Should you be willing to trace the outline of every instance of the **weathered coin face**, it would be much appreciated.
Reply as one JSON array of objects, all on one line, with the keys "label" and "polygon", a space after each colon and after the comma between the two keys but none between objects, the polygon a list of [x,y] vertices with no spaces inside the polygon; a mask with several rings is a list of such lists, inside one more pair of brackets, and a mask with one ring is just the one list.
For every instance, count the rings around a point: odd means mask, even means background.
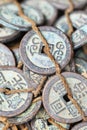
[{"label": "weathered coin face", "polygon": [[[68,8],[70,3],[69,2],[68,0],[47,0],[50,2],[57,8],[63,10],[67,9]],[[75,0],[77,1],[74,0],[73,1],[75,8],[80,8],[84,6],[87,2],[86,0]]]},{"label": "weathered coin face", "polygon": [[[6,126],[4,124],[0,122],[0,130],[4,130],[2,129]],[[10,128],[6,130],[12,130]]]},{"label": "weathered coin face", "polygon": [[[78,111],[74,105],[68,98],[67,93],[63,84],[61,80],[58,76],[53,76],[46,84],[44,89],[43,92],[43,103],[45,108],[47,112],[51,117],[57,121],[62,122],[68,123],[72,123],[80,121],[82,118],[80,114],[79,115]],[[87,80],[82,76],[78,74],[70,72],[64,72],[66,73],[62,73],[62,74],[66,80],[66,81],[68,84],[70,89],[71,89],[73,97],[77,102],[85,113],[87,116],[87,106],[86,104],[87,96],[86,92],[87,94]]]},{"label": "weathered coin face", "polygon": [[[87,23],[87,14],[83,11],[73,11],[75,12],[71,13],[70,18],[72,22],[74,28],[75,27],[77,29]],[[65,15],[61,17],[60,16],[60,20],[59,18],[58,20],[55,25],[55,26],[64,32],[67,33],[69,29],[68,23]]]},{"label": "weathered coin face", "polygon": [[87,43],[87,24],[85,24],[85,25],[81,27],[72,34],[71,38],[74,48],[75,49],[76,49],[82,46]]},{"label": "weathered coin face", "polygon": [[[45,56],[44,49],[44,45],[38,35],[33,31],[29,31],[24,37],[21,42],[20,47],[20,54],[23,61],[28,68],[33,71],[40,74],[51,74],[55,72],[55,66],[54,64],[49,57],[48,58],[46,54]],[[70,60],[71,56],[71,44],[70,46],[69,41],[63,32],[57,29],[52,27],[44,26],[39,28],[44,37],[47,41],[50,48],[50,50],[55,59],[59,64],[62,67],[60,68],[64,68],[67,65]]]},{"label": "weathered coin face", "polygon": [[75,58],[75,62],[76,70],[79,74],[82,74],[87,73],[87,62],[84,60],[79,58]]},{"label": "weathered coin face", "polygon": [[87,122],[84,122],[80,123],[74,126],[71,130],[87,130]]},{"label": "weathered coin face", "polygon": [[0,27],[0,42],[2,42],[6,43],[16,39],[19,35],[21,33],[19,31],[13,30],[9,28],[5,27],[1,26],[3,27]]},{"label": "weathered coin face", "polygon": [[[12,4],[8,3],[10,4],[7,4],[0,6],[0,23],[2,23],[2,25],[7,26],[11,28],[24,31],[29,30],[29,29],[31,26],[31,24],[24,19],[19,16],[18,13],[18,7],[17,9],[16,5]],[[24,12],[24,14],[36,22],[36,24],[40,25],[41,24],[43,23],[44,19],[44,18],[41,12],[32,7],[23,5],[22,8]],[[11,25],[13,26],[10,26]]]},{"label": "weathered coin face", "polygon": [[0,44],[0,57],[1,55],[0,62],[0,66],[15,66],[15,61],[14,57],[12,53],[9,49],[9,48],[4,45],[1,43]]},{"label": "weathered coin face", "polygon": [[[0,93],[0,115],[3,116],[8,117],[12,117],[17,115],[21,113],[28,108],[31,102],[32,98],[32,93],[19,93],[8,95],[7,95],[4,93]],[[29,84],[23,73],[24,72],[20,72],[22,71],[17,69],[18,68],[8,67],[0,67],[0,88],[6,88],[11,90],[16,89],[14,90],[21,89],[27,89],[29,88]]]},{"label": "weathered coin face", "polygon": [[35,73],[32,71],[30,71],[24,64],[23,71],[25,75],[26,75],[29,80],[30,83],[33,88],[37,89],[38,85],[40,85],[41,82],[44,76],[42,75],[38,75],[40,74]]},{"label": "weathered coin face", "polygon": [[86,61],[87,61],[87,55],[85,54],[84,53],[82,49],[80,49],[76,51],[75,56],[75,57],[80,58]]},{"label": "weathered coin face", "polygon": [[52,25],[54,22],[56,18],[58,13],[57,9],[54,8],[50,3],[45,0],[36,0],[28,1],[30,0],[26,0],[22,3],[24,4],[32,6],[36,8],[40,9],[40,10],[44,15],[46,19],[46,22],[48,25]]},{"label": "weathered coin face", "polygon": [[21,124],[23,124],[33,119],[37,113],[41,106],[41,101],[37,101],[37,102],[31,104],[31,106],[29,106],[29,108],[21,114],[19,115],[8,119],[10,123],[18,125]]}]

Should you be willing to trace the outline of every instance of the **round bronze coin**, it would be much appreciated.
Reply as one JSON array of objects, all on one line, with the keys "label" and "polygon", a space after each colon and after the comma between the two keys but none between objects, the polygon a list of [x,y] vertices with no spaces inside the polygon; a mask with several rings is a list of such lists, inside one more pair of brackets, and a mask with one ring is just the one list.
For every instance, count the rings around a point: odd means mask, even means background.
[{"label": "round bronze coin", "polygon": [[[23,38],[20,45],[20,52],[21,58],[24,63],[30,70],[40,74],[53,74],[55,71],[55,66],[53,62],[51,60],[44,52],[44,45],[38,35],[32,30],[33,31],[29,31]],[[59,64],[62,70],[69,62],[71,57],[72,52],[71,50],[71,46],[69,41],[66,35],[61,31],[60,30],[53,27],[48,26],[44,26],[39,28],[42,34],[47,41],[50,48],[50,51],[52,55],[53,55],[55,59]]]},{"label": "round bronze coin", "polygon": [[11,28],[1,26],[0,29],[0,42],[1,42],[5,43],[10,42],[14,40],[19,36],[20,32],[15,30],[9,29]]},{"label": "round bronze coin", "polygon": [[[43,98],[43,104],[48,114],[54,119],[59,122],[68,123],[72,123],[77,122],[81,120],[82,120],[82,118],[80,114],[75,106],[69,99],[67,95],[67,93],[63,83],[59,76],[53,76],[46,84],[43,91],[43,95],[42,100]],[[82,76],[78,74],[71,72],[64,72],[66,73],[62,73],[62,76],[67,80],[65,81],[69,84],[68,85],[72,92],[73,97],[77,102],[85,113],[86,116],[87,114],[87,101],[86,103],[87,99],[87,79],[86,79]]]},{"label": "round bronze coin", "polygon": [[[70,3],[69,2],[68,0],[48,0],[49,2],[53,4],[56,8],[63,10],[67,9],[68,8]],[[84,6],[87,2],[86,0],[72,0],[72,1],[74,4],[75,8],[80,8]]]},{"label": "round bronze coin", "polygon": [[1,55],[0,62],[0,66],[15,66],[15,59],[12,53],[8,47],[1,43],[0,44],[0,57]]},{"label": "round bronze coin", "polygon": [[54,22],[57,16],[58,12],[56,8],[53,7],[55,6],[53,6],[46,0],[33,0],[31,1],[27,0],[22,3],[28,5],[29,5],[39,9],[43,14],[45,17],[47,26],[48,25],[52,25]]},{"label": "round bronze coin", "polygon": [[74,126],[71,130],[87,130],[87,122],[84,122],[80,123]]},{"label": "round bronze coin", "polygon": [[85,24],[85,25],[76,30],[72,35],[71,38],[74,48],[75,49],[79,48],[85,44],[87,43],[87,24]]},{"label": "round bronze coin", "polygon": [[[32,98],[32,93],[20,93],[12,94],[8,95],[4,93],[0,93],[0,116],[11,117],[15,116],[21,113],[28,108],[31,102]],[[9,90],[25,89],[28,89],[29,87],[29,83],[25,77],[22,71],[16,68],[10,67],[0,67],[0,88],[5,88]]]},{"label": "round bronze coin", "polygon": [[40,85],[41,82],[44,77],[43,75],[38,75],[40,74],[35,73],[32,71],[30,71],[24,64],[23,71],[24,73],[27,77],[29,81],[29,82],[33,88],[37,89],[38,85]]},{"label": "round bronze coin", "polygon": [[12,124],[17,124],[15,125],[23,124],[33,119],[39,110],[41,106],[41,101],[37,101],[37,102],[30,104],[32,105],[28,107],[28,109],[21,114],[17,116],[10,118],[7,120]]}]

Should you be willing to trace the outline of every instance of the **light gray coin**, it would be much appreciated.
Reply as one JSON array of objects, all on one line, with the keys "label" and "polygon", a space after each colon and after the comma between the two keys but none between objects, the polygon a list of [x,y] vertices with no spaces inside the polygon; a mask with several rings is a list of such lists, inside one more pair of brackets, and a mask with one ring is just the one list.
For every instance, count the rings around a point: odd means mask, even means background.
[{"label": "light gray coin", "polygon": [[[18,7],[17,9],[16,5],[10,3],[8,4],[7,4],[0,6],[0,23],[5,26],[11,27],[11,28],[19,30],[24,31],[28,30],[31,26],[31,23],[28,22],[24,19],[18,15]],[[43,23],[44,19],[44,18],[41,12],[38,10],[30,6],[24,6],[23,4],[22,8],[24,12],[24,14],[36,22],[36,24],[40,25],[41,24]]]},{"label": "light gray coin", "polygon": [[46,23],[49,25],[52,25],[54,22],[58,14],[58,13],[57,9],[53,8],[55,7],[53,6],[48,2],[45,0],[32,0],[28,1],[30,0],[26,0],[22,3],[24,4],[32,6],[36,8],[40,9],[40,10],[44,15],[46,19]]},{"label": "light gray coin", "polygon": [[72,34],[71,38],[74,48],[75,49],[79,48],[87,43],[87,24],[85,24],[85,25],[79,28]]},{"label": "light gray coin", "polygon": [[[75,27],[77,29],[87,23],[87,16],[86,12],[82,11],[73,11],[75,12],[71,13],[70,18],[72,22],[74,28]],[[55,27],[59,28],[61,30],[66,33],[68,32],[69,28],[67,20],[65,15],[61,17],[60,17],[55,24]]]},{"label": "light gray coin", "polygon": [[1,43],[0,44],[0,57],[1,55],[0,60],[0,66],[15,66],[15,61],[14,57],[12,53],[8,47]]},{"label": "light gray coin", "polygon": [[[55,66],[53,62],[51,60],[44,52],[44,45],[38,35],[32,30],[33,31],[29,31],[23,38],[20,45],[20,52],[21,58],[24,63],[30,70],[40,74],[49,74],[47,75],[55,73]],[[55,59],[59,64],[61,68],[64,68],[69,62],[71,58],[72,53],[71,48],[70,42],[69,41],[65,34],[61,31],[60,30],[53,27],[48,26],[44,26],[39,28],[44,37],[47,41],[50,48],[51,53],[54,57]]]},{"label": "light gray coin", "polygon": [[[17,115],[21,113],[27,109],[31,103],[32,97],[32,93],[19,93],[7,95],[6,93],[0,93],[0,115],[3,116],[8,117],[12,117]],[[29,83],[26,78],[22,71],[16,68],[10,67],[0,67],[0,88],[5,88],[9,90],[25,89],[31,88],[29,86]]]},{"label": "light gray coin", "polygon": [[[70,101],[67,95],[67,92],[62,81],[58,75],[56,76],[54,76],[51,78],[49,80],[46,84],[44,88],[43,93],[42,100],[43,98],[43,104],[47,112],[51,117],[52,118],[59,122],[68,123],[72,123],[77,122],[81,120],[82,120],[82,116],[81,115],[78,111],[74,104]],[[62,75],[66,80],[67,84],[68,82],[69,87],[71,90],[73,97],[77,102],[85,113],[86,116],[87,114],[87,101],[86,103],[87,99],[87,79],[86,79],[82,76],[76,73],[68,72],[64,72],[66,73],[62,73]]]}]

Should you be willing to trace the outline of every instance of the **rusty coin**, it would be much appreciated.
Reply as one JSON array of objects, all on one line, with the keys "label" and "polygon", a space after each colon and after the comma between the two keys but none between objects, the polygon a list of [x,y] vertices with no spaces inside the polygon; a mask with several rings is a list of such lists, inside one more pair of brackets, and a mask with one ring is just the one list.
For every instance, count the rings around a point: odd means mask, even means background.
[{"label": "rusty coin", "polygon": [[[12,94],[8,95],[4,93],[0,93],[0,116],[11,117],[15,116],[21,113],[28,108],[31,102],[32,98],[32,93],[20,93]],[[25,77],[22,71],[16,68],[10,67],[0,67],[0,88],[7,88],[5,89],[11,90],[16,89],[14,90],[21,89],[28,89],[29,87],[29,83]]]},{"label": "rusty coin", "polygon": [[[46,84],[44,89],[43,92],[43,103],[45,108],[47,112],[51,117],[57,121],[65,123],[72,123],[77,122],[81,120],[82,120],[82,118],[80,114],[74,105],[69,99],[67,95],[67,93],[63,84],[61,80],[58,76],[53,76]],[[85,113],[86,116],[87,114],[87,107],[86,103],[87,97],[87,80],[82,76],[78,74],[71,72],[64,72],[66,73],[62,73],[62,75],[66,80],[68,84],[70,89],[71,89],[73,97],[77,102]]]},{"label": "rusty coin", "polygon": [[84,122],[80,123],[74,126],[71,130],[87,130],[87,122]]},{"label": "rusty coin", "polygon": [[40,10],[43,14],[44,15],[46,20],[46,24],[51,25],[53,24],[58,14],[58,13],[57,9],[52,6],[48,1],[44,0],[36,0],[28,1],[30,0],[26,0],[22,3],[24,4],[32,6],[36,8],[40,9]]},{"label": "rusty coin", "polygon": [[75,49],[79,48],[85,44],[87,43],[87,24],[85,24],[85,25],[76,30],[72,35],[71,38],[74,48]]},{"label": "rusty coin", "polygon": [[15,66],[15,60],[13,55],[9,48],[4,45],[1,43],[0,44],[0,57],[1,55],[0,62],[0,66]]},{"label": "rusty coin", "polygon": [[29,108],[21,114],[17,116],[10,118],[7,120],[12,124],[16,124],[17,125],[25,123],[33,119],[39,110],[41,106],[41,101],[37,101],[37,102],[31,104],[31,106],[29,106]]},{"label": "rusty coin", "polygon": [[[32,30],[33,31],[29,31],[23,38],[20,45],[20,52],[21,58],[24,63],[30,70],[40,74],[51,74],[55,72],[55,66],[53,62],[51,60],[46,54],[45,56],[44,49],[44,45],[38,35]],[[49,45],[51,53],[54,57],[55,59],[59,64],[61,68],[61,69],[65,67],[69,62],[71,57],[72,51],[71,52],[71,47],[70,43],[68,39],[63,32],[53,27],[44,26],[39,28],[44,37],[47,41]]]}]

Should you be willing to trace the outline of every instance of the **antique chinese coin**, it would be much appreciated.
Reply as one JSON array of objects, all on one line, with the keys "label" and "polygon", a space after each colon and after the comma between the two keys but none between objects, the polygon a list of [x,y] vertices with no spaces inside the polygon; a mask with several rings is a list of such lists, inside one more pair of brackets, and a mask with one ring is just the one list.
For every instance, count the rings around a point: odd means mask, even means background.
[{"label": "antique chinese coin", "polygon": [[1,55],[0,60],[0,66],[15,66],[15,60],[13,55],[9,48],[4,45],[5,44],[0,43],[0,57]]},{"label": "antique chinese coin", "polygon": [[[67,92],[62,81],[58,75],[56,76],[54,76],[51,78],[49,80],[46,84],[43,91],[43,95],[42,100],[43,98],[43,104],[47,112],[51,117],[52,118],[59,122],[68,123],[72,123],[77,122],[81,120],[82,120],[82,118],[80,114],[75,106],[69,99],[67,95]],[[71,90],[73,97],[77,102],[85,113],[86,116],[87,114],[87,101],[86,103],[87,99],[87,79],[86,79],[82,76],[76,73],[70,72],[64,72],[63,74],[62,72],[62,76],[67,80],[65,81],[69,84],[68,85]]]},{"label": "antique chinese coin", "polygon": [[87,130],[87,122],[84,122],[80,123],[74,126],[71,130]]},{"label": "antique chinese coin", "polygon": [[[8,117],[12,117],[17,115],[21,113],[28,108],[31,102],[32,98],[32,93],[29,93],[25,92],[27,93],[19,93],[7,95],[6,93],[0,93],[0,115],[3,116]],[[3,88],[9,90],[27,89],[29,88],[29,83],[25,77],[22,71],[16,68],[10,67],[0,67],[0,88]]]},{"label": "antique chinese coin", "polygon": [[[29,31],[23,38],[20,45],[20,53],[22,60],[24,63],[30,70],[40,74],[51,74],[55,72],[55,66],[53,62],[51,60],[44,52],[44,45],[38,35],[32,30],[33,31]],[[65,67],[69,62],[72,54],[70,42],[69,41],[65,34],[61,31],[60,30],[53,27],[45,26],[39,28],[44,37],[47,41],[50,48],[50,51],[52,55],[53,55],[55,59],[59,64],[61,68],[61,69]]]}]

